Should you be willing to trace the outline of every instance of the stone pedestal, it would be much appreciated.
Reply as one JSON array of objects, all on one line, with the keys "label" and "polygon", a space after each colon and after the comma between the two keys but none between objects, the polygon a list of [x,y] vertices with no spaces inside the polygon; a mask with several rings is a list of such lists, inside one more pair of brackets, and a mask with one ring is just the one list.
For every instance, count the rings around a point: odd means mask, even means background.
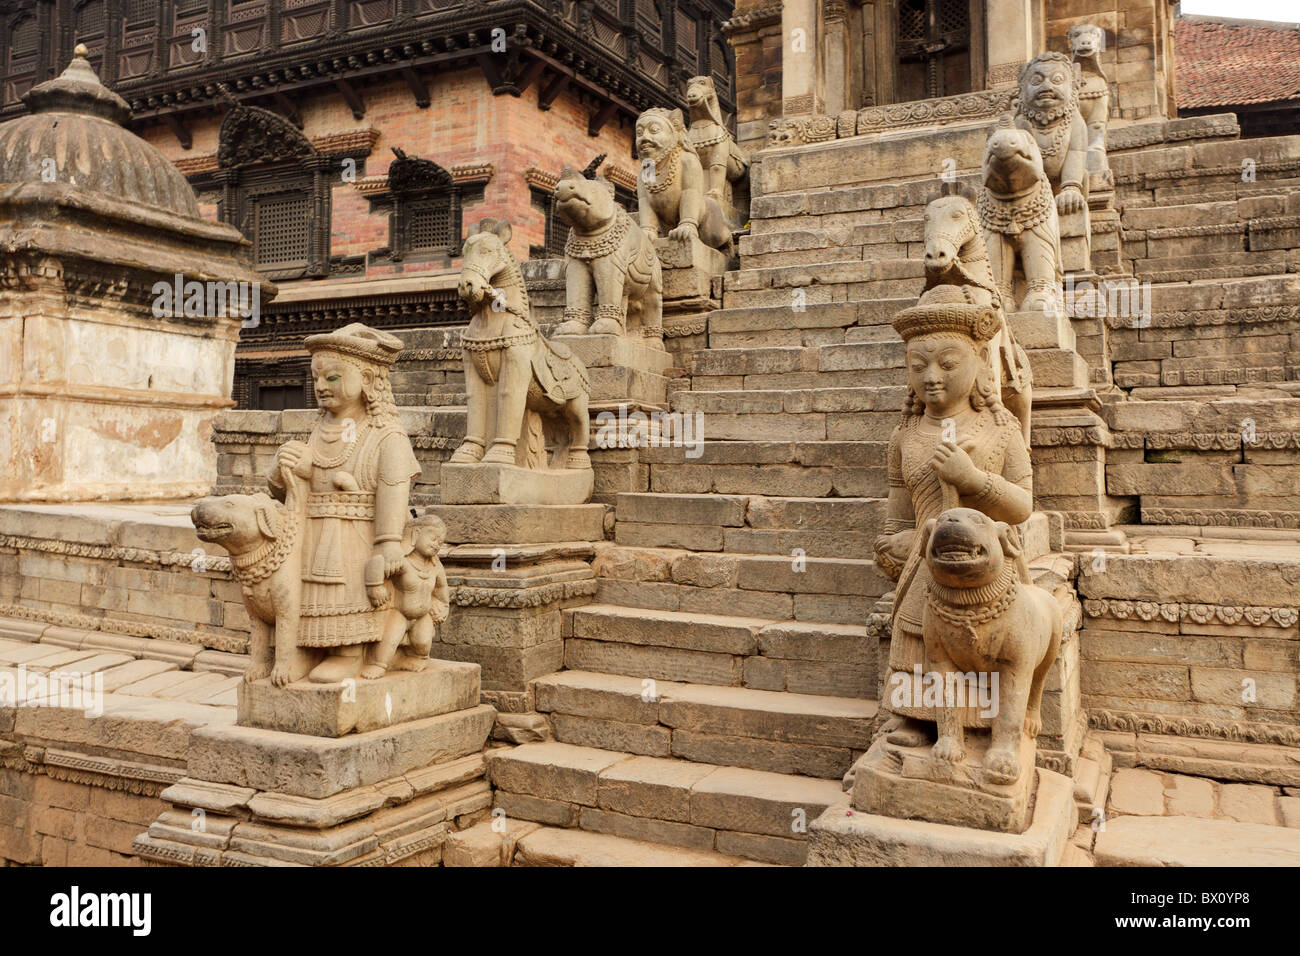
[{"label": "stone pedestal", "polygon": [[1090,252],[1091,232],[1089,211],[1086,205],[1083,211],[1060,216],[1060,234],[1063,270],[1067,273],[1092,273]]},{"label": "stone pedestal", "polygon": [[607,410],[616,410],[621,406],[643,410],[662,408],[667,400],[667,379],[662,372],[674,363],[672,356],[665,350],[662,335],[647,336],[625,333],[621,335],[576,335],[556,336],[555,341],[569,347],[585,364],[590,385],[589,408],[593,414]]},{"label": "stone pedestal", "polygon": [[933,758],[929,742],[916,747],[896,746],[880,736],[854,766],[853,808],[865,812],[1010,833],[1021,833],[1029,823],[1031,792],[1034,780],[1034,741],[1022,735],[1019,778],[1011,784],[996,784],[989,781],[981,764],[989,745],[989,733],[971,730],[966,733],[964,761],[955,764]]},{"label": "stone pedestal", "polygon": [[431,659],[420,672],[391,672],[376,680],[351,680],[336,684],[295,683],[278,689],[268,679],[239,684],[237,719],[239,725],[335,739],[354,732],[362,734],[410,721],[476,707],[479,703],[479,670],[476,665]]},{"label": "stone pedestal", "polygon": [[453,549],[443,557],[454,606],[450,619],[440,627],[433,654],[443,659],[471,661],[482,666],[484,699],[500,711],[493,733],[494,738],[519,743],[550,739],[549,722],[535,710],[530,681],[564,667],[563,610],[590,603],[598,587],[591,565],[595,552],[592,542],[603,539],[604,505],[556,507],[532,506],[499,507],[442,505],[430,509],[444,520]]},{"label": "stone pedestal", "polygon": [[656,250],[662,263],[664,282],[664,325],[665,345],[672,355],[674,365],[686,368],[691,352],[707,346],[707,322],[709,313],[722,307],[721,280],[730,264],[726,255],[695,240],[685,243],[660,237],[656,242]]},{"label": "stone pedestal", "polygon": [[595,480],[591,469],[529,469],[513,465],[495,464],[458,464],[444,463],[441,467],[441,499],[446,504],[505,504],[540,505],[580,504],[590,498]]},{"label": "stone pedestal", "polygon": [[1035,503],[1041,509],[1062,512],[1065,525],[1065,549],[1070,550],[1104,548],[1108,550],[1128,550],[1123,534],[1111,530],[1112,524],[1123,523],[1126,501],[1107,495],[1105,471],[1107,449],[1111,444],[1110,431],[1098,414],[1101,406],[1094,391],[1086,387],[1041,389],[1035,386],[1032,419],[1031,452],[1035,473]]},{"label": "stone pedestal", "polygon": [[1071,780],[1055,772],[1039,769],[1033,772],[1034,783],[1028,827],[1018,834],[918,820],[902,819],[857,811],[846,801],[831,806],[810,825],[807,866],[1058,866],[1077,821]]},{"label": "stone pedestal", "polygon": [[727,255],[702,243],[697,239],[684,242],[662,237],[654,242],[663,270],[665,301],[708,297],[711,293],[712,277],[724,274],[729,264]]},{"label": "stone pedestal", "polygon": [[202,727],[191,734],[185,777],[160,794],[172,806],[132,843],[134,853],[157,863],[203,866],[348,865],[430,865],[438,863],[447,832],[473,825],[489,813],[491,796],[482,753],[496,715],[493,707],[479,703],[479,667],[433,661],[426,671],[331,685],[294,684],[280,690],[263,681],[241,687],[238,725]]}]

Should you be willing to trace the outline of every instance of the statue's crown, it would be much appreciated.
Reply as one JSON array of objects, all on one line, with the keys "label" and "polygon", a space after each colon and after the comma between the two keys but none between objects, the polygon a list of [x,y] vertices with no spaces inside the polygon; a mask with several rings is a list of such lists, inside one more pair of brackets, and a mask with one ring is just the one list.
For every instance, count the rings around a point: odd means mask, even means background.
[{"label": "statue's crown", "polygon": [[999,329],[999,318],[993,306],[973,304],[969,301],[964,288],[952,285],[939,285],[923,294],[916,306],[900,311],[893,321],[893,326],[905,342],[920,336],[944,332],[963,333],[977,343],[988,342]]},{"label": "statue's crown", "polygon": [[359,323],[353,323],[333,332],[311,335],[304,340],[304,347],[312,354],[321,351],[335,352],[351,356],[386,367],[391,365],[403,348],[403,342],[395,336]]}]

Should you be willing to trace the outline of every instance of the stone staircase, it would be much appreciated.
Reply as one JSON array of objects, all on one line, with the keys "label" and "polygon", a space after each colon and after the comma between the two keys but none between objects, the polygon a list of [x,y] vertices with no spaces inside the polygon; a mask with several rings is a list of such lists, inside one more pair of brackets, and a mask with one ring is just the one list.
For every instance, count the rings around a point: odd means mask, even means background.
[{"label": "stone staircase", "polygon": [[809,304],[804,311],[740,304],[711,314],[709,347],[696,352],[670,403],[672,411],[703,416],[705,442],[701,448],[644,448],[648,491],[616,494],[614,540],[597,546],[595,603],[565,611],[565,670],[533,681],[536,709],[549,717],[555,739],[493,754],[489,770],[499,806],[510,818],[716,855],[708,863],[722,866],[726,857],[793,866],[805,861],[807,823],[842,797],[841,778],[868,745],[877,709],[875,648],[868,646],[865,623],[872,605],[891,585],[874,567],[871,546],[885,518],[886,444],[901,409],[902,345],[889,325],[891,303]]},{"label": "stone staircase", "polygon": [[[555,739],[494,751],[488,764],[498,806],[515,825],[540,828],[521,838],[514,863],[574,865],[609,859],[650,859],[687,865],[734,865],[739,860],[790,865],[804,862],[806,823],[842,798],[839,779],[867,746],[877,709],[876,647],[867,645],[865,624],[873,603],[892,586],[874,567],[871,545],[885,517],[887,442],[904,400],[903,346],[890,323],[900,309],[914,303],[923,278],[921,215],[938,190],[929,175],[912,181],[850,185],[755,197],[749,233],[740,239],[740,266],[723,279],[723,307],[709,315],[705,344],[668,388],[671,411],[703,415],[705,443],[700,448],[654,447],[639,451],[645,490],[616,493],[613,540],[597,544],[595,602],[564,612],[565,670],[532,681],[536,710],[547,716]],[[1151,280],[1154,313],[1279,305],[1296,291],[1287,272],[1288,217],[1300,212],[1300,181],[1287,180],[1287,164],[1260,163],[1260,183],[1239,191],[1221,173],[1212,186],[1225,196],[1162,195],[1183,187],[1143,179],[1161,171],[1226,166],[1246,146],[1218,141],[1153,147],[1134,160],[1116,156],[1117,203],[1133,207],[1093,237],[1097,268]],[[1179,357],[1178,347],[1147,328],[1112,328],[1102,319],[1020,316],[1016,329],[1034,367],[1036,404],[1112,381],[1106,338],[1132,350],[1111,356],[1126,386],[1160,384],[1160,359]],[[1165,203],[1197,226],[1180,261],[1208,257],[1202,275],[1173,275],[1165,267]],[[1251,247],[1251,216],[1271,215],[1266,249]],[[548,847],[540,857],[522,851],[529,839]],[[1263,285],[1241,278],[1259,272],[1270,277]]]}]

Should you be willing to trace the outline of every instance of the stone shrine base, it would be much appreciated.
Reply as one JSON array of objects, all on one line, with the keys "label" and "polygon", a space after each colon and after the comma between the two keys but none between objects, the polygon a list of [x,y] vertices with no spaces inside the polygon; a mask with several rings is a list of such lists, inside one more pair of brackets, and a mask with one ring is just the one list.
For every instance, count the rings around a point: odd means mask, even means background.
[{"label": "stone shrine base", "polygon": [[505,504],[550,505],[581,504],[590,498],[594,485],[594,474],[591,469],[559,469],[537,470],[502,464],[456,464],[444,463],[441,467],[442,503],[450,505],[475,504]]},{"label": "stone shrine base", "polygon": [[1069,838],[1078,824],[1071,780],[1055,772],[1038,769],[1029,826],[1023,833],[1013,834],[925,821],[899,819],[853,810],[847,799],[832,806],[810,824],[807,866],[1059,866]]}]

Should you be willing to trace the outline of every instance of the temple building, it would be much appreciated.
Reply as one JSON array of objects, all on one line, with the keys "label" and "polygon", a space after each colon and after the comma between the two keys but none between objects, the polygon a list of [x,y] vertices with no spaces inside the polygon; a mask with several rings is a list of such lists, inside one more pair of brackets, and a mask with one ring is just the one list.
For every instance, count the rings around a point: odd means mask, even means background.
[{"label": "temple building", "polygon": [[130,103],[133,130],[175,162],[197,191],[204,216],[236,225],[253,244],[256,267],[281,293],[243,332],[235,366],[234,397],[241,408],[296,408],[313,404],[302,337],[357,319],[386,330],[461,325],[469,319],[454,289],[465,226],[487,216],[510,218],[519,258],[562,256],[566,230],[552,221],[551,193],[563,167],[583,168],[597,158],[623,204],[635,208],[633,123],[650,106],[683,106],[686,78],[711,75],[724,113],[734,113],[734,56],[720,29],[732,6],[725,0],[510,0],[490,5],[457,0],[113,0],[9,3],[0,37],[5,79],[0,121],[19,115],[25,91],[63,70],[80,42],[100,80]]},{"label": "temple building", "polygon": [[[726,29],[737,55],[737,141],[752,148],[763,143],[770,122],[783,119],[796,122],[817,116],[834,118],[846,112],[987,91],[1014,90],[1020,66],[1044,49],[1067,51],[1066,34],[1073,23],[1093,23],[1116,40],[1102,63],[1123,63],[1123,70],[1110,72],[1114,87],[1111,114],[1113,124],[1168,114],[1173,109],[1172,30],[1174,4],[1165,0],[1106,0],[1068,5],[1032,0],[791,0],[740,0]],[[953,102],[949,119],[962,115],[962,104]]]}]

